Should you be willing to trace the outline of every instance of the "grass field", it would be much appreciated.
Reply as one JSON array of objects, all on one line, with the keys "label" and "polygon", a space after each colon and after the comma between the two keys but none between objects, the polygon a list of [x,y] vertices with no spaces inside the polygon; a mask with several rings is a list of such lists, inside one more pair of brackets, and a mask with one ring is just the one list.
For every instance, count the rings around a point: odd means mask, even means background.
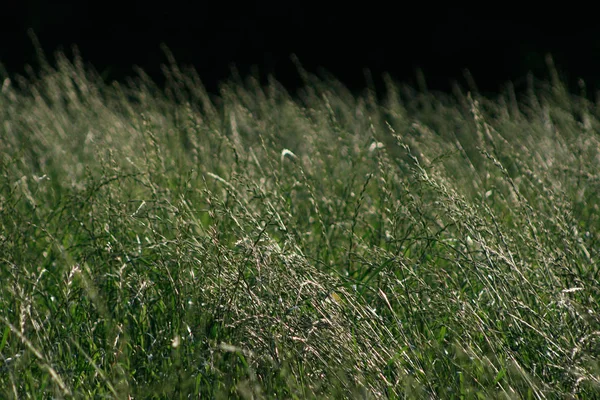
[{"label": "grass field", "polygon": [[557,77],[547,82],[533,81],[528,94],[519,97],[509,90],[493,99],[456,90],[453,96],[412,90],[390,82],[386,93],[354,95],[333,79],[319,79],[299,69],[307,86],[292,97],[274,80],[262,87],[253,79],[223,84],[219,98],[208,96],[194,71],[181,71],[174,62],[166,68],[167,86],[160,89],[141,72],[126,85],[106,84],[77,57],[71,60],[59,54],[53,66],[45,62],[29,78],[3,77],[0,102],[0,398],[249,398],[402,398],[527,399],[600,398],[600,210],[600,106],[568,93]]}]

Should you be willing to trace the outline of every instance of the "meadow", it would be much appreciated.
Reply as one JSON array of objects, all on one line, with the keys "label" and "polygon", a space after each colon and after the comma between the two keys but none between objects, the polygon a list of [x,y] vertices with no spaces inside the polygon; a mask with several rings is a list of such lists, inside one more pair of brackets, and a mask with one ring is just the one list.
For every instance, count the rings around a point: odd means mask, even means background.
[{"label": "meadow", "polygon": [[143,72],[123,83],[107,83],[76,54],[72,59],[58,53],[51,63],[40,57],[40,66],[26,77],[0,75],[0,398],[36,399],[57,398],[171,399],[198,398],[264,398],[517,399],[600,398],[600,210],[600,105],[569,92],[553,70],[548,81],[531,80],[524,94],[510,89],[491,98],[457,88],[452,95],[413,89],[387,79],[386,93],[367,89],[357,96],[333,78],[315,76],[298,67],[306,86],[292,96],[273,78],[264,86],[252,77],[224,82],[218,97],[207,94],[195,70],[179,67],[171,57],[164,69],[166,84],[161,88]]}]

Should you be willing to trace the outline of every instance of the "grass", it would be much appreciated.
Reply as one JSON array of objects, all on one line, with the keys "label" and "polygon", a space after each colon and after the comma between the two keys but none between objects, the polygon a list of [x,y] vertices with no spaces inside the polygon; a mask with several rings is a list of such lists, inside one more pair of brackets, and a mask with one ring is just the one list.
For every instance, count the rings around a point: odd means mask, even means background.
[{"label": "grass", "polygon": [[263,87],[251,79],[223,84],[219,97],[208,96],[194,71],[181,69],[173,62],[166,68],[167,88],[159,88],[142,72],[126,84],[106,84],[76,55],[72,61],[58,53],[54,67],[45,62],[27,78],[4,76],[0,99],[0,398],[6,398],[431,398],[591,399],[600,397],[600,253],[600,106],[568,93],[556,76],[549,82],[532,82],[529,93],[518,98],[510,89],[493,99],[456,90],[453,96],[415,91],[388,81],[387,93],[378,99],[372,90],[356,97],[334,79],[319,79],[299,69],[307,85],[294,97],[273,80]]}]

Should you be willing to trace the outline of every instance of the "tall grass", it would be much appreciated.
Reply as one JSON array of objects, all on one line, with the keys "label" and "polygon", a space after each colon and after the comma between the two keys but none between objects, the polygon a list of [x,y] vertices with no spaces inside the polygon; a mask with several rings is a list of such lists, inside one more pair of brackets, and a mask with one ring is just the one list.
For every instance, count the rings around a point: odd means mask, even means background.
[{"label": "tall grass", "polygon": [[529,94],[519,99],[511,90],[491,99],[457,90],[453,96],[414,91],[391,82],[383,99],[368,91],[357,97],[333,79],[322,80],[300,69],[306,85],[294,98],[273,79],[264,88],[252,79],[224,84],[218,97],[208,96],[194,70],[181,70],[173,60],[165,69],[167,88],[160,89],[142,72],[126,84],[107,84],[76,55],[72,61],[58,53],[55,66],[45,63],[27,78],[2,76],[0,107],[0,398],[326,398],[598,398],[600,394],[599,236],[600,218],[600,115],[598,105],[569,94],[559,80],[533,83]]}]

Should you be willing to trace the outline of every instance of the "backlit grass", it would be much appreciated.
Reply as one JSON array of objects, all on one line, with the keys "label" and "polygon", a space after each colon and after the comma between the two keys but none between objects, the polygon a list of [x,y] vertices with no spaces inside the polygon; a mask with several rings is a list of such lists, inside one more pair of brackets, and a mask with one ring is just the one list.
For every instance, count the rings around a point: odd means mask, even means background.
[{"label": "backlit grass", "polygon": [[493,100],[457,90],[453,96],[419,92],[389,82],[387,92],[378,99],[372,91],[356,97],[335,80],[321,80],[300,70],[307,86],[292,98],[274,79],[264,88],[254,80],[223,84],[219,98],[208,96],[194,71],[181,71],[173,61],[165,70],[168,83],[163,91],[141,72],[127,84],[107,85],[77,57],[70,60],[59,54],[53,67],[43,62],[37,73],[25,78],[2,76],[0,106],[0,398],[327,398],[598,398],[600,394],[599,233],[600,221],[600,115],[598,105],[567,93],[559,81],[536,82],[522,99],[507,91]]}]

